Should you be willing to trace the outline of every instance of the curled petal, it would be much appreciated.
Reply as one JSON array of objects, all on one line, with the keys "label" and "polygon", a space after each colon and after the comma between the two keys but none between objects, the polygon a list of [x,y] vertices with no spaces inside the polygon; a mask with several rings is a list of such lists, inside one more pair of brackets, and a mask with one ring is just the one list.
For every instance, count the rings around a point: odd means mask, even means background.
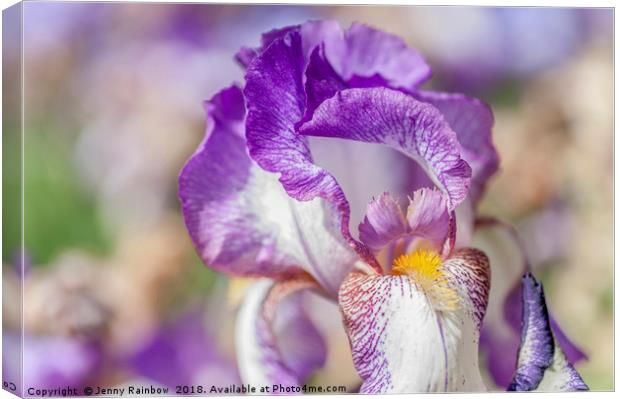
[{"label": "curled petal", "polygon": [[206,104],[209,119],[206,138],[184,168],[179,178],[179,195],[187,228],[200,256],[208,266],[230,275],[284,277],[306,270],[330,293],[335,296],[341,281],[348,272],[357,257],[342,237],[338,217],[334,215],[333,207],[319,198],[304,203],[289,197],[278,181],[277,175],[262,170],[247,156],[243,125],[244,107],[241,90],[234,86],[221,92]]},{"label": "curled petal", "polygon": [[522,279],[523,299],[523,324],[521,332],[521,341],[518,358],[517,369],[513,380],[507,389],[511,391],[529,391],[533,390],[554,391],[568,391],[587,390],[588,388],[574,368],[567,360],[561,348],[557,345],[552,332],[542,286],[534,278],[531,274],[527,273]]},{"label": "curled petal", "polygon": [[461,147],[461,156],[470,166],[472,170],[471,186],[468,197],[475,205],[482,195],[488,180],[498,169],[499,163],[499,156],[492,140],[491,130],[494,122],[492,111],[484,102],[461,94],[424,91],[412,92],[413,96],[436,107],[456,134]]},{"label": "curled petal", "polygon": [[332,175],[313,163],[307,138],[297,133],[293,125],[302,117],[305,100],[302,78],[304,66],[304,53],[302,35],[296,31],[292,31],[275,41],[251,63],[247,72],[244,93],[248,102],[247,129],[246,134],[250,156],[266,171],[279,173],[282,186],[290,196],[300,201],[306,201],[321,198],[325,200],[331,214],[338,221],[341,235],[358,253],[366,261],[378,267],[370,250],[352,238],[349,231],[350,208],[342,190]]},{"label": "curled petal", "polygon": [[281,283],[265,280],[257,282],[248,290],[237,319],[236,334],[236,342],[239,368],[242,380],[245,383],[257,386],[280,384],[287,386],[299,386],[317,368],[324,364],[326,355],[326,347],[323,339],[304,311],[302,294],[305,290],[318,288],[311,279],[300,278]]},{"label": "curled petal", "polygon": [[305,96],[302,84],[303,56],[301,35],[295,31],[276,41],[258,57],[248,70],[246,76],[247,83],[244,92],[248,102],[247,131],[248,148],[251,156],[264,170],[281,173],[281,181],[285,189],[294,197],[301,200],[310,200],[322,192],[338,197],[338,187],[333,177],[313,164],[307,139],[294,131],[294,123],[300,119],[304,105]]},{"label": "curled petal", "polygon": [[335,96],[325,101],[318,107],[310,121],[301,126],[300,133],[304,135],[340,138],[387,145],[404,153],[419,163],[434,181],[447,195],[449,209],[453,210],[467,195],[471,173],[470,167],[460,156],[460,150],[456,135],[450,128],[437,109],[430,105],[420,102],[401,92],[384,88],[370,88],[366,89],[348,89],[341,91]]},{"label": "curled petal", "polygon": [[[267,272],[254,262],[259,256],[263,248],[268,246],[268,238],[252,227],[252,223],[256,218],[256,212],[250,204],[239,203],[239,197],[246,192],[249,200],[253,198],[249,183],[256,169],[246,154],[242,123],[245,110],[241,91],[234,86],[220,92],[210,101],[205,104],[207,115],[207,130],[204,141],[182,170],[179,179],[179,196],[188,231],[200,255],[207,265],[221,271],[240,275]],[[269,270],[269,274],[283,272],[283,268]]]},{"label": "curled petal", "polygon": [[459,306],[452,310],[438,310],[420,286],[408,276],[382,276],[352,272],[343,284],[339,296],[339,302],[352,349],[354,363],[363,381],[360,393],[409,393],[435,391],[481,391],[485,389],[478,368],[478,341],[480,320],[483,315],[488,287],[488,262],[485,256],[478,251],[465,249],[455,253],[454,257],[444,264],[451,286],[458,294]]}]

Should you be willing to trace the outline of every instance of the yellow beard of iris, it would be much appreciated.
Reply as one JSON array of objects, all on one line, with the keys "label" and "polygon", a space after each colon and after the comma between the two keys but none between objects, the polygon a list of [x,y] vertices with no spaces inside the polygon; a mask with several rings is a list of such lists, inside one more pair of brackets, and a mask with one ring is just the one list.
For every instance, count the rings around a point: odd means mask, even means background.
[{"label": "yellow beard of iris", "polygon": [[421,289],[430,300],[436,310],[445,311],[452,311],[458,309],[459,299],[457,293],[450,285],[444,273],[442,265],[442,259],[436,252],[427,250],[420,249],[412,253],[401,256],[394,260],[392,269],[392,273],[396,275],[406,275]]}]

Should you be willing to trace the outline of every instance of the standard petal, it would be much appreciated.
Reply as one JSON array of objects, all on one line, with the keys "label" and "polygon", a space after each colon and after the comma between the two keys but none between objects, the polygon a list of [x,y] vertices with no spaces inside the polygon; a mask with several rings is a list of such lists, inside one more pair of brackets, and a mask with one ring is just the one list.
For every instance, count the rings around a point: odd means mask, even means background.
[{"label": "standard petal", "polygon": [[242,382],[257,386],[280,384],[287,386],[299,386],[318,367],[324,365],[326,354],[326,346],[322,338],[303,310],[302,294],[305,290],[318,288],[311,279],[297,279],[281,283],[265,280],[259,281],[249,288],[237,318],[236,333],[236,350]]},{"label": "standard petal", "polygon": [[387,145],[404,153],[419,163],[433,180],[447,195],[449,209],[453,210],[467,195],[471,173],[470,167],[460,156],[460,148],[456,135],[450,128],[437,109],[430,105],[420,102],[401,92],[384,88],[368,88],[366,89],[348,89],[341,91],[335,96],[323,102],[316,110],[311,120],[300,127],[300,134],[311,136],[342,138],[359,141]]},{"label": "standard petal", "polygon": [[499,157],[492,140],[491,130],[494,122],[492,111],[484,102],[461,94],[424,91],[416,91],[411,94],[421,101],[429,103],[439,109],[446,121],[457,136],[461,147],[461,156],[470,166],[472,170],[471,186],[468,197],[476,204],[484,192],[488,179],[498,170],[499,162]]},{"label": "standard petal", "polygon": [[285,189],[294,197],[301,200],[308,200],[317,196],[321,190],[333,195],[339,195],[335,180],[323,170],[313,165],[307,139],[295,132],[294,125],[302,115],[305,98],[302,82],[303,67],[304,61],[301,35],[294,31],[276,41],[256,59],[247,72],[244,93],[248,104],[247,129],[246,133],[250,155],[263,168],[268,171],[281,173],[281,181]]},{"label": "standard petal", "polygon": [[339,75],[353,87],[361,87],[375,85],[377,80],[388,87],[407,89],[413,89],[430,77],[431,70],[420,53],[406,45],[402,38],[359,23],[353,23],[345,33],[343,44],[334,40],[325,42],[325,48],[327,57]]},{"label": "standard petal", "polygon": [[311,119],[316,108],[325,100],[333,96],[339,91],[350,87],[348,83],[333,67],[327,58],[325,51],[325,44],[316,47],[312,52],[305,73],[306,80],[305,85],[305,89],[307,96],[307,106],[305,113],[301,122],[305,122]]},{"label": "standard petal", "polygon": [[409,48],[401,38],[359,23],[355,23],[342,35],[333,35],[321,45],[316,47],[312,53],[306,72],[306,90],[308,94],[307,110],[303,120],[309,120],[317,106],[323,101],[331,97],[338,91],[346,88],[363,87],[386,87],[411,91],[431,76],[431,70],[421,55],[415,49]]},{"label": "standard petal", "polygon": [[304,59],[308,59],[312,50],[323,41],[328,41],[338,40],[342,35],[341,29],[337,21],[329,20],[320,20],[315,21],[309,21],[299,25],[293,25],[276,29],[263,33],[261,37],[261,44],[258,48],[242,47],[234,57],[242,67],[247,68],[252,61],[265,50],[275,41],[284,38],[289,32],[295,32],[299,34],[302,42],[302,54]]},{"label": "standard petal", "polygon": [[205,140],[183,169],[179,179],[179,195],[187,228],[200,256],[210,268],[232,275],[269,276],[279,278],[305,270],[309,273],[332,295],[336,294],[341,281],[350,269],[357,256],[342,237],[338,220],[334,215],[332,206],[319,198],[310,201],[300,202],[292,198],[284,191],[275,174],[264,171],[248,157],[243,132],[243,120],[244,110],[242,93],[238,88],[232,87],[221,92],[206,105],[208,113],[208,127]]},{"label": "standard petal", "polygon": [[248,106],[246,133],[250,156],[266,171],[279,173],[281,184],[290,196],[300,201],[306,201],[321,198],[327,201],[332,216],[337,219],[342,235],[364,260],[378,268],[371,251],[351,237],[349,230],[350,208],[342,190],[332,175],[313,163],[307,138],[297,133],[293,125],[301,118],[304,109],[305,97],[302,81],[304,65],[304,53],[302,35],[296,31],[292,31],[275,41],[250,64],[246,76],[246,85],[244,91]]},{"label": "standard petal", "polygon": [[478,367],[478,338],[480,321],[483,315],[488,287],[488,262],[484,254],[474,250],[461,250],[444,265],[453,288],[457,290],[460,304],[455,310],[441,311],[435,309],[424,292],[407,276],[390,276],[374,275],[352,272],[345,281],[340,291],[339,300],[346,329],[350,339],[354,363],[363,382],[360,393],[410,393],[434,391],[485,391]]},{"label": "standard petal", "polygon": [[512,391],[529,391],[533,390],[546,391],[569,391],[588,390],[588,388],[574,368],[567,360],[561,348],[557,345],[552,332],[542,286],[534,278],[531,274],[527,273],[522,279],[523,301],[523,324],[521,332],[521,338],[516,373],[507,390]]}]

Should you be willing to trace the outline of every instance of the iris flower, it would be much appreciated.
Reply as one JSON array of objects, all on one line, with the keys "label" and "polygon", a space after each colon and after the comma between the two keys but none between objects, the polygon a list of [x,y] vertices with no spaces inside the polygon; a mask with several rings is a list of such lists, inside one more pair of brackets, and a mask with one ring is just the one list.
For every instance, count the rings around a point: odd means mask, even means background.
[{"label": "iris flower", "polygon": [[[304,309],[304,295],[310,291],[331,299],[340,309],[351,346],[352,360],[363,382],[360,391],[367,393],[485,390],[478,366],[479,336],[489,297],[490,267],[486,254],[469,246],[474,229],[475,209],[489,178],[498,168],[498,156],[491,139],[492,113],[484,103],[463,95],[420,90],[420,86],[432,73],[422,56],[397,37],[358,23],[344,31],[333,21],[316,21],[264,33],[259,48],[243,48],[235,57],[246,70],[244,89],[233,84],[205,103],[208,128],[204,139],[179,176],[179,194],[187,229],[200,256],[209,267],[231,276],[261,277],[248,291],[237,318],[236,349],[242,381],[256,385],[300,386],[325,361],[326,345]],[[533,363],[541,376],[562,362],[561,352],[545,345],[546,353],[558,354],[558,363],[538,362],[542,348],[530,344],[527,327],[519,366]],[[535,389],[541,380],[520,368],[512,389]]]}]

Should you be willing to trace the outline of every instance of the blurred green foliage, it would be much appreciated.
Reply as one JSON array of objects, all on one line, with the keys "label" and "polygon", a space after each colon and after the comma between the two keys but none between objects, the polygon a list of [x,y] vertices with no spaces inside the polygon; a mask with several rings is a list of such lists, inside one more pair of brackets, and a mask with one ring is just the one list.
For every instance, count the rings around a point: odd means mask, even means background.
[{"label": "blurred green foliage", "polygon": [[3,122],[2,177],[3,200],[2,215],[3,219],[2,228],[3,262],[11,262],[14,256],[19,249],[21,240],[20,225],[21,206],[20,181],[20,175],[21,159],[19,127],[7,118]]},{"label": "blurred green foliage", "polygon": [[[24,236],[26,249],[35,264],[45,264],[52,260],[59,252],[69,247],[80,247],[98,254],[104,254],[109,251],[111,244],[109,238],[105,235],[98,219],[96,206],[93,198],[80,185],[72,156],[72,140],[67,136],[53,130],[48,130],[39,125],[27,130],[24,143]],[[6,160],[12,167],[3,176],[4,207],[3,261],[8,262],[19,245],[20,217],[20,171],[13,166],[19,164],[20,135],[13,135],[6,138],[3,154]]]},{"label": "blurred green foliage", "polygon": [[192,257],[191,265],[184,277],[182,287],[183,293],[179,293],[180,295],[184,295],[188,298],[199,296],[203,296],[208,293],[211,292],[218,278],[222,278],[223,275],[206,266],[195,252]]}]

